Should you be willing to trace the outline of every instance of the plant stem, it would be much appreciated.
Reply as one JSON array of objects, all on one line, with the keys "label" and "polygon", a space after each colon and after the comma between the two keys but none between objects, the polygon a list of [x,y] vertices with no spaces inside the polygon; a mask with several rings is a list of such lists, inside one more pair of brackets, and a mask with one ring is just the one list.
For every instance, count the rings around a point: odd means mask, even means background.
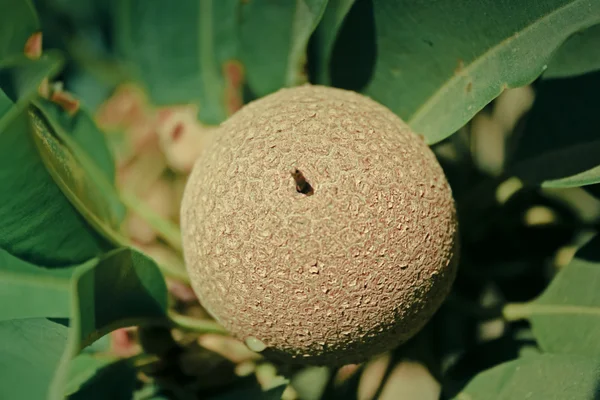
[{"label": "plant stem", "polygon": [[512,303],[508,304],[504,307],[502,312],[505,319],[509,321],[514,321],[521,320],[527,318],[530,314],[530,303]]},{"label": "plant stem", "polygon": [[156,214],[151,208],[147,206],[138,198],[133,193],[126,191],[121,191],[120,196],[122,201],[126,207],[141,216],[151,227],[155,229],[160,236],[172,247],[180,253],[182,250],[182,242],[180,232],[176,225]]},{"label": "plant stem", "polygon": [[171,312],[169,316],[176,326],[183,329],[192,331],[200,333],[212,333],[224,335],[229,335],[229,332],[223,327],[219,324],[213,321],[203,320],[178,314]]}]

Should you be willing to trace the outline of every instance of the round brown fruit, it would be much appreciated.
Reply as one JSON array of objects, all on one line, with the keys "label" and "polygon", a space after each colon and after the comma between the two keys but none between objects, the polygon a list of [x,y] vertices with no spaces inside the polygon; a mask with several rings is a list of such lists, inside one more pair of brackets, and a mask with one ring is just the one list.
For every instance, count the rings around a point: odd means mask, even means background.
[{"label": "round brown fruit", "polygon": [[456,273],[457,227],[454,200],[445,176],[428,144],[387,108],[360,94],[338,89],[310,85],[281,90],[249,104],[223,123],[195,165],[185,190],[181,215],[185,259],[195,293],[209,312],[235,336],[266,355],[290,363],[339,365],[358,362],[399,345],[417,333],[440,306],[450,289]]}]

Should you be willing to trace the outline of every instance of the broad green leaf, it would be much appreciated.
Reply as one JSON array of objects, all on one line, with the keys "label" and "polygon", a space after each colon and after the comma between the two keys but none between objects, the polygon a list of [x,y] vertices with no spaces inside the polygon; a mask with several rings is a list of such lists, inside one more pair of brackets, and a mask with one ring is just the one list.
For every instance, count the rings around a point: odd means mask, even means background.
[{"label": "broad green leaf", "polygon": [[18,113],[0,133],[0,247],[17,257],[37,265],[52,266],[61,266],[80,263],[99,254],[108,248],[108,244],[93,231],[56,185],[39,157],[26,109]]},{"label": "broad green leaf", "polygon": [[[61,398],[67,379],[70,360],[82,349],[110,331],[120,327],[146,323],[169,323],[166,316],[167,304],[167,291],[165,282],[155,263],[140,253],[123,247],[110,252],[99,258],[65,269],[48,269],[25,263],[3,252],[0,274],[7,281],[2,289],[13,288],[2,294],[2,304],[0,308],[0,319],[21,317],[20,321],[39,321],[33,317],[51,316],[68,322],[67,339],[59,342],[60,357],[52,357],[53,363],[42,363],[34,356],[28,356],[29,368],[34,365],[37,373],[47,378],[40,383],[46,391],[51,390],[51,399]],[[4,381],[0,372],[0,386],[15,386],[14,382]],[[14,319],[0,323],[11,328]],[[20,369],[24,377],[30,375],[28,370]],[[7,349],[0,353],[0,359],[4,359]],[[22,327],[23,335],[29,335],[26,327]],[[42,289],[44,284],[53,287]],[[56,345],[48,340],[49,347]],[[21,346],[26,346],[29,341],[25,341]],[[5,340],[0,335],[0,342]]]},{"label": "broad green leaf", "polygon": [[454,399],[459,400],[481,400],[485,399],[502,400],[531,399],[558,400],[594,400],[600,396],[600,388],[597,383],[600,375],[600,362],[596,359],[572,355],[541,354],[529,356],[505,363],[485,371],[476,376]]},{"label": "broad green leaf", "polygon": [[600,182],[600,139],[598,135],[600,99],[600,71],[574,78],[551,80],[542,80],[538,85],[535,103],[519,136],[515,136],[514,153],[511,158],[508,171],[529,183],[542,185],[546,187],[569,187],[586,185]]},{"label": "broad green leaf", "polygon": [[87,110],[80,108],[75,115],[72,116],[67,113],[58,105],[47,100],[39,98],[36,102],[39,108],[43,110],[49,121],[55,129],[60,129],[73,138],[79,149],[85,152],[94,163],[105,175],[110,182],[114,182],[115,176],[115,163],[106,141],[104,133],[98,128],[93,118]]},{"label": "broad green leaf", "polygon": [[115,45],[119,54],[127,63],[137,81],[149,92],[151,98],[156,104],[165,105],[188,103],[200,105],[200,117],[205,123],[216,124],[227,118],[228,113],[226,99],[227,82],[224,77],[224,69],[227,63],[233,61],[237,56],[237,43],[236,18],[239,0],[182,0],[166,4],[160,0],[126,0],[117,2],[113,11],[115,18]]},{"label": "broad green leaf", "polygon": [[600,69],[600,50],[600,24],[574,34],[557,50],[542,77],[546,79],[567,77],[585,74]]},{"label": "broad green leaf", "polygon": [[125,213],[125,208],[118,198],[118,194],[114,186],[115,178],[115,163],[106,141],[104,134],[98,128],[90,114],[84,109],[79,109],[74,116],[70,116],[59,106],[44,99],[37,99],[36,104],[46,117],[57,136],[65,138],[67,136],[72,138],[71,150],[85,169],[86,161],[90,164],[86,171],[89,179],[102,188],[101,180],[105,185],[110,185],[112,190],[102,190],[104,201],[109,204],[112,211],[109,216],[112,220],[112,229],[117,229]]},{"label": "broad green leaf", "polygon": [[3,131],[23,108],[27,107],[29,99],[35,95],[41,82],[45,78],[53,75],[58,71],[61,66],[62,62],[61,58],[55,53],[50,53],[35,61],[29,59],[23,56],[14,57],[4,63],[0,62],[0,132]]},{"label": "broad green leaf", "polygon": [[127,359],[120,360],[107,357],[100,357],[87,354],[81,354],[72,360],[69,366],[69,372],[68,381],[65,392],[72,399],[90,400],[119,399],[127,400],[131,399],[135,389],[137,372],[131,361]]},{"label": "broad green leaf", "polygon": [[317,60],[317,82],[321,84],[330,85],[329,67],[333,49],[339,31],[346,16],[356,0],[329,0],[321,20],[315,32]]},{"label": "broad green leaf", "polygon": [[[37,318],[42,317],[57,318],[68,317],[70,304],[70,281],[74,271],[74,268],[55,268],[51,269],[40,267],[17,258],[4,250],[0,248],[0,321],[19,318]],[[18,299],[18,303],[14,302]]]},{"label": "broad green leaf", "polygon": [[68,327],[60,323],[43,318],[36,318],[32,319],[19,319],[0,322],[0,399],[47,399],[49,387],[68,341]]},{"label": "broad green leaf", "polygon": [[3,10],[0,14],[0,63],[6,58],[19,54],[23,54],[24,47],[29,37],[39,29],[39,22],[34,8],[30,0],[0,0],[0,10]]},{"label": "broad green leaf", "polygon": [[52,126],[43,110],[33,107],[28,111],[32,124],[32,132],[33,138],[42,160],[53,179],[73,205],[92,226],[114,244],[119,245],[125,245],[128,241],[120,234],[118,229],[123,212],[116,209],[120,204],[116,192],[107,176],[92,175],[94,171],[92,166],[86,169],[82,158],[83,154],[76,155],[73,150],[74,146],[65,133],[60,131],[61,127],[57,125]]},{"label": "broad green leaf", "polygon": [[[533,81],[544,71],[554,51],[572,34],[600,22],[600,2],[587,0],[553,0],[524,2],[520,0],[468,0],[464,1],[444,0],[420,1],[401,0],[397,1],[373,0],[373,14],[375,31],[376,61],[372,77],[364,92],[385,105],[402,118],[418,133],[424,135],[429,143],[435,143],[455,132],[505,89],[524,85]],[[354,58],[345,60],[349,65],[359,62],[365,56],[360,52]]]},{"label": "broad green leaf", "polygon": [[[442,386],[445,396],[442,398],[452,398],[474,377],[482,371],[492,368],[502,363],[511,361],[521,356],[535,354],[540,354],[532,335],[530,331],[521,331],[518,335],[510,333],[495,339],[478,343],[474,343],[461,351],[457,356],[447,363],[449,366],[443,373]],[[445,338],[447,335],[445,331],[442,334]]]},{"label": "broad green leaf", "polygon": [[531,322],[533,332],[542,350],[554,353],[575,353],[585,355],[592,355],[600,360],[600,291],[598,287],[600,283],[600,236],[596,236],[578,251],[572,261],[558,273],[549,286],[540,297],[530,303],[520,304],[510,304],[505,307],[504,314],[509,320],[526,318]]},{"label": "broad green leaf", "polygon": [[306,49],[310,36],[315,29],[323,14],[327,4],[327,0],[301,0],[277,2],[266,0],[254,0],[247,2],[242,2],[240,34],[242,62],[245,68],[249,85],[254,95],[260,97],[275,91],[282,87],[294,86],[305,82],[304,67],[306,60]]},{"label": "broad green leaf", "polygon": [[89,380],[93,378],[97,371],[119,360],[116,357],[107,355],[105,356],[99,356],[85,353],[81,353],[70,361],[65,392],[68,395],[75,393]]},{"label": "broad green leaf", "polygon": [[37,91],[39,85],[44,78],[54,75],[62,65],[62,58],[60,54],[55,52],[49,52],[36,60],[31,60],[23,55],[15,56],[0,63],[0,87],[9,98],[14,102],[21,100],[26,100]]},{"label": "broad green leaf", "polygon": [[55,185],[40,159],[31,134],[31,128],[26,109],[30,98],[35,94],[42,79],[54,73],[60,65],[60,60],[53,56],[47,56],[38,61],[32,61],[18,56],[0,68],[0,222],[0,247],[14,255],[27,261],[47,266],[72,264],[82,262],[98,254],[106,247],[106,243],[90,230],[88,226]]}]

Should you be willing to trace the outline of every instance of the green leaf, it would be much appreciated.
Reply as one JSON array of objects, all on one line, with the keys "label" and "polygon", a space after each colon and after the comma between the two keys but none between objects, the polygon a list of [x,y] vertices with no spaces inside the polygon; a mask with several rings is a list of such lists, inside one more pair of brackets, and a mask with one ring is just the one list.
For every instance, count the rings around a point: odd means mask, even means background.
[{"label": "green leaf", "polygon": [[0,247],[17,257],[36,264],[47,266],[66,265],[80,263],[99,254],[110,246],[94,232],[61,192],[46,169],[38,153],[32,134],[32,129],[26,110],[18,113],[0,133],[0,220],[2,224],[0,231]]},{"label": "green leaf", "polygon": [[519,135],[514,137],[514,152],[509,163],[508,172],[531,184],[540,184],[546,187],[569,187],[586,185],[600,182],[600,139],[598,135],[600,99],[600,71],[574,78],[542,81],[538,85],[535,103],[527,118],[525,127]]},{"label": "green leaf", "polygon": [[[68,317],[70,304],[70,281],[75,268],[57,268],[53,269],[43,268],[19,259],[0,248],[0,321],[18,318],[31,318],[46,317],[55,318]],[[13,303],[17,298],[19,303]]]},{"label": "green leaf", "polygon": [[597,286],[600,281],[600,236],[596,236],[576,253],[575,258],[557,274],[549,286],[540,297],[531,302],[523,304],[510,304],[505,307],[504,314],[508,320],[526,318],[531,322],[533,332],[542,350],[554,353],[575,353],[600,358],[600,291]]},{"label": "green leaf", "polygon": [[106,141],[104,133],[98,128],[93,118],[87,110],[81,108],[72,116],[65,112],[59,105],[44,99],[39,98],[36,103],[42,111],[43,110],[49,121],[53,126],[57,127],[73,138],[79,149],[85,152],[95,164],[105,175],[111,183],[115,181],[115,163]]},{"label": "green leaf", "polygon": [[[83,348],[107,333],[120,327],[149,323],[169,323],[166,313],[167,307],[167,291],[165,282],[155,263],[140,253],[126,248],[121,248],[79,265],[64,269],[47,269],[28,264],[5,252],[1,253],[0,275],[3,279],[0,319],[13,318],[38,324],[48,325],[48,320],[31,317],[51,316],[68,322],[69,328],[65,328],[66,333],[56,333],[57,339],[46,338],[42,341],[52,349],[52,356],[28,354],[26,350],[39,339],[29,331],[29,323],[19,324],[13,320],[0,322],[8,331],[9,339],[0,336],[0,342],[8,343],[17,328],[26,338],[0,350],[0,360],[18,356],[20,350],[27,361],[20,361],[24,366],[19,372],[11,371],[16,375],[28,376],[33,373],[43,377],[38,384],[45,394],[50,389],[50,399],[61,399],[67,379],[70,360]],[[4,375],[0,372],[0,386],[20,390],[18,381],[3,380]],[[62,328],[52,325],[53,331],[62,332]],[[14,396],[5,398],[39,398],[43,397],[22,397]],[[53,288],[42,289],[45,285]]]},{"label": "green leaf", "polygon": [[137,372],[131,360],[127,359],[116,360],[112,358],[92,356],[88,354],[81,354],[71,361],[69,369],[68,383],[65,392],[72,400],[78,399],[85,400],[102,400],[107,399],[118,400],[120,399],[127,400],[131,399],[135,390]]},{"label": "green leaf", "polygon": [[540,355],[529,356],[505,363],[485,371],[476,376],[454,399],[461,400],[476,400],[483,399],[506,400],[520,399],[575,400],[592,400],[598,398],[600,391],[598,384],[598,378],[600,374],[600,363],[596,360],[573,355],[561,355],[544,354]]},{"label": "green leaf", "polygon": [[36,92],[43,79],[57,73],[63,62],[62,57],[59,53],[53,52],[48,52],[40,58],[36,60],[32,60],[22,55],[16,56],[6,60],[0,64],[0,86],[6,95],[14,102],[21,100],[27,100]]},{"label": "green leaf", "polygon": [[40,159],[31,134],[32,131],[26,110],[29,100],[36,92],[39,85],[44,78],[56,72],[60,65],[60,60],[51,54],[38,61],[31,61],[21,56],[12,59],[0,68],[0,220],[2,224],[0,231],[0,246],[14,255],[27,261],[47,266],[73,264],[82,262],[98,254],[107,247],[105,241],[100,239],[88,226],[55,185]]},{"label": "green leaf", "polygon": [[39,29],[39,22],[34,8],[32,4],[29,0],[0,0],[0,10],[3,10],[0,14],[0,62],[6,58],[19,54],[23,54],[24,48],[28,38]]},{"label": "green leaf", "polygon": [[128,64],[134,76],[148,91],[152,100],[158,105],[168,105],[184,103],[197,104],[200,108],[200,118],[206,123],[217,124],[227,117],[226,84],[223,74],[224,65],[237,57],[237,42],[236,19],[239,0],[207,0],[195,1],[187,0],[172,2],[168,6],[161,0],[126,0],[117,2],[118,6],[114,8],[115,22],[115,46],[120,55]]},{"label": "green leaf", "polygon": [[81,353],[70,361],[65,392],[68,395],[75,393],[87,382],[94,377],[99,370],[119,360],[118,358],[111,356],[104,356],[100,357],[96,355],[85,353]]},{"label": "green leaf", "polygon": [[330,85],[331,81],[329,74],[329,69],[333,48],[344,19],[350,10],[356,0],[329,0],[321,20],[315,32],[315,39],[317,43],[316,50],[318,63],[316,80],[321,84]]},{"label": "green leaf", "polygon": [[36,93],[40,84],[44,78],[54,75],[60,69],[63,60],[55,53],[45,54],[41,59],[34,61],[29,59],[22,55],[10,59],[0,63],[0,133],[4,130],[19,113],[23,109],[27,106],[28,102]]},{"label": "green leaf", "polygon": [[[399,1],[373,0],[373,13],[375,32],[374,44],[377,56],[373,74],[364,92],[389,108],[407,122],[418,133],[424,135],[429,143],[438,142],[456,131],[505,89],[529,84],[544,71],[553,53],[571,34],[600,22],[600,2],[586,0],[508,1],[482,0],[455,1],[451,0],[415,1],[403,0]],[[364,54],[355,52],[353,58],[340,61],[350,65],[360,62]]]},{"label": "green leaf", "polygon": [[600,51],[597,50],[600,48],[600,24],[574,34],[558,49],[543,76],[546,79],[567,77],[580,75],[600,69]]},{"label": "green leaf", "polygon": [[[106,141],[103,133],[99,130],[90,114],[84,109],[79,109],[74,116],[70,116],[59,106],[44,99],[37,99],[36,104],[43,113],[48,123],[57,137],[72,138],[70,142],[71,150],[78,161],[86,171],[90,182],[100,186],[99,189],[102,193],[101,198],[111,211],[107,217],[113,229],[117,230],[125,214],[125,208],[119,199],[117,191],[114,186],[115,178],[115,163]],[[104,191],[100,182],[104,182]],[[86,162],[90,165],[85,169]],[[107,185],[111,187],[106,191]]]},{"label": "green leaf", "polygon": [[49,387],[68,341],[68,328],[63,324],[42,318],[0,321],[0,399],[46,399]]},{"label": "green leaf", "polygon": [[240,33],[242,62],[245,68],[249,85],[254,94],[260,97],[275,91],[282,87],[291,87],[305,82],[306,78],[303,70],[306,60],[306,49],[310,36],[315,29],[323,14],[327,4],[327,0],[301,0],[278,2],[266,0],[254,0],[242,3],[241,8],[241,20]]},{"label": "green leaf", "polygon": [[[79,160],[65,143],[66,136],[58,137],[43,114],[37,109],[32,107],[28,113],[32,123],[32,133],[34,141],[44,164],[58,186],[73,205],[94,228],[114,244],[126,245],[127,241],[118,231],[120,219],[116,214],[113,205],[118,202],[113,191],[106,191],[97,184],[100,180],[90,178],[88,173]],[[105,176],[100,178],[106,180]]]}]

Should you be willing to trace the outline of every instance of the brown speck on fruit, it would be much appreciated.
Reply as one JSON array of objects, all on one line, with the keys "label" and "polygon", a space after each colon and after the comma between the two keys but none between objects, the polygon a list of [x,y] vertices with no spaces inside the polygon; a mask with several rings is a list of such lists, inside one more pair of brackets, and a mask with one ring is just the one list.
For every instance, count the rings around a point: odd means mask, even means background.
[{"label": "brown speck on fruit", "polygon": [[295,168],[290,172],[296,184],[296,191],[309,196],[314,194],[314,189],[306,179],[303,174],[300,170]]},{"label": "brown speck on fruit", "polygon": [[471,92],[473,84],[472,86],[472,82],[469,82],[466,87],[466,92],[469,93]]}]

